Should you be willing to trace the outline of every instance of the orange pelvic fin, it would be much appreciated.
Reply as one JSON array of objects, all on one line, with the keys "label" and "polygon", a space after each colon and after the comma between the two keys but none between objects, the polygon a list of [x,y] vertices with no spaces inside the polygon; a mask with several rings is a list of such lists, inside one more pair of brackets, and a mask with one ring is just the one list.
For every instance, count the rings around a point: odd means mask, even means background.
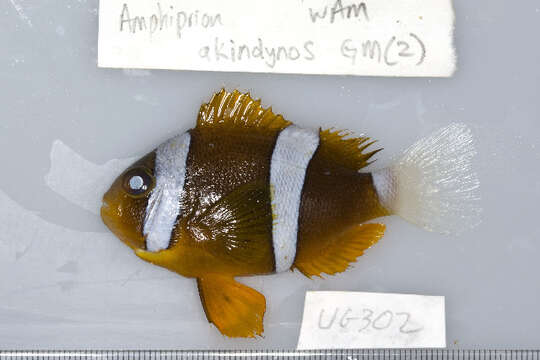
[{"label": "orange pelvic fin", "polygon": [[355,226],[338,235],[323,242],[326,246],[310,249],[306,249],[302,254],[298,254],[293,266],[303,273],[306,277],[319,276],[323,273],[331,275],[345,271],[351,263],[364,253],[364,251],[373,245],[384,235],[385,225],[381,224],[370,223]]},{"label": "orange pelvic fin", "polygon": [[236,281],[231,277],[211,274],[197,279],[199,293],[208,321],[214,324],[223,335],[230,337],[254,337],[263,333],[263,319],[266,308],[266,304],[265,297],[255,290]]},{"label": "orange pelvic fin", "polygon": [[182,257],[179,251],[181,249],[177,246],[167,249],[157,252],[152,252],[141,249],[135,249],[135,254],[140,258],[155,265],[165,267],[175,271],[174,264],[179,261],[177,260]]}]

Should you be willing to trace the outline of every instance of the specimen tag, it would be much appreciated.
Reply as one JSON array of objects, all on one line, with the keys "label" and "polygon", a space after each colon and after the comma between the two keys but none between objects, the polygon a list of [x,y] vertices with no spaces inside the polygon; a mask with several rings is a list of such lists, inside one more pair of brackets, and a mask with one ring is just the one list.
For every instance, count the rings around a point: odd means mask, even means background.
[{"label": "specimen tag", "polygon": [[264,1],[242,0],[100,0],[99,19],[99,48],[98,63],[100,67],[286,73],[367,75],[372,76],[410,76],[449,77],[455,72],[456,57],[453,45],[454,14],[451,0],[393,0],[371,1],[331,0],[280,0]]},{"label": "specimen tag", "polygon": [[444,297],[412,295],[355,292],[306,292],[303,320],[297,349],[304,350],[309,349],[392,348],[441,348],[446,346],[445,333],[445,306]]}]

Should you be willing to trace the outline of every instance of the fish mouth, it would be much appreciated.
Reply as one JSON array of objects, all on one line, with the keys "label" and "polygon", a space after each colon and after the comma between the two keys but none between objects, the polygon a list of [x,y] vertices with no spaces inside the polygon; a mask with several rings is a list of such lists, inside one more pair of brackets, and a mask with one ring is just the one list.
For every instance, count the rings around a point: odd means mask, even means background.
[{"label": "fish mouth", "polygon": [[131,230],[127,224],[123,223],[120,215],[121,213],[120,209],[110,205],[111,204],[104,200],[103,201],[100,213],[102,221],[111,232],[122,242],[134,250],[140,248],[140,244],[145,244],[145,240],[142,235]]},{"label": "fish mouth", "polygon": [[102,198],[102,202],[100,210],[101,219],[110,230],[114,232],[113,228],[114,226],[114,220],[118,217],[118,213],[115,208],[114,204],[116,203],[114,198],[110,190],[104,194]]},{"label": "fish mouth", "polygon": [[113,224],[110,204],[103,200],[102,205],[100,211],[100,215],[103,222],[109,229],[110,230],[114,232],[113,229]]},{"label": "fish mouth", "polygon": [[115,216],[113,207],[104,200],[100,212],[101,218],[103,222],[110,231],[119,239],[123,242],[129,245],[126,241],[123,235],[122,227],[119,220],[117,216]]},{"label": "fish mouth", "polygon": [[100,215],[103,222],[112,233],[118,236],[117,232],[119,223],[118,213],[114,206],[112,206],[110,202],[107,201],[107,196],[104,196],[100,210]]},{"label": "fish mouth", "polygon": [[101,208],[101,212],[103,213],[104,211],[108,211],[110,207],[109,203],[104,200],[103,200]]}]

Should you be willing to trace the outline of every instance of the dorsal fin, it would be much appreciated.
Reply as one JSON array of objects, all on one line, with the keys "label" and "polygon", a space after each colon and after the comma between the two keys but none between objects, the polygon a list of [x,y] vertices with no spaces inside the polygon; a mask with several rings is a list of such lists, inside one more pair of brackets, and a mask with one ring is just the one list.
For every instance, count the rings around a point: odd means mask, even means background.
[{"label": "dorsal fin", "polygon": [[370,164],[370,158],[383,149],[378,149],[368,152],[364,152],[368,147],[377,141],[371,141],[370,137],[348,137],[351,133],[344,131],[338,131],[331,129],[327,129],[320,132],[320,141],[321,145],[319,149],[321,155],[333,162],[337,163],[343,166],[356,170],[360,170]]},{"label": "dorsal fin", "polygon": [[292,124],[280,115],[275,115],[270,107],[266,109],[261,106],[261,101],[252,99],[249,93],[245,94],[235,90],[231,93],[223,89],[218,93],[214,94],[210,102],[202,105],[199,112],[197,123],[197,128],[220,128],[230,130],[242,130],[247,129],[251,131],[272,132],[277,132]]}]

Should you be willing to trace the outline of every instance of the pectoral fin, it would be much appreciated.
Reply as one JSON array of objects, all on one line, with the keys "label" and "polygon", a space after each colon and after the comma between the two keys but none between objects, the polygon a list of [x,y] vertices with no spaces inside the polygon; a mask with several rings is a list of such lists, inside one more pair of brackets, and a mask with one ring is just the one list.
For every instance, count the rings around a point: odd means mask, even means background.
[{"label": "pectoral fin", "polygon": [[274,259],[272,251],[272,214],[270,196],[268,184],[253,183],[241,186],[220,199],[199,215],[190,221],[189,226],[199,234],[208,234],[198,239],[203,247],[216,257],[225,258],[245,268],[252,268],[254,264],[260,271],[271,272],[274,266]]},{"label": "pectoral fin", "polygon": [[255,290],[237,282],[233,278],[219,275],[209,275],[197,279],[199,293],[208,321],[214,324],[220,331],[224,335],[231,337],[254,337],[263,333],[263,319],[266,307],[265,297]]}]

